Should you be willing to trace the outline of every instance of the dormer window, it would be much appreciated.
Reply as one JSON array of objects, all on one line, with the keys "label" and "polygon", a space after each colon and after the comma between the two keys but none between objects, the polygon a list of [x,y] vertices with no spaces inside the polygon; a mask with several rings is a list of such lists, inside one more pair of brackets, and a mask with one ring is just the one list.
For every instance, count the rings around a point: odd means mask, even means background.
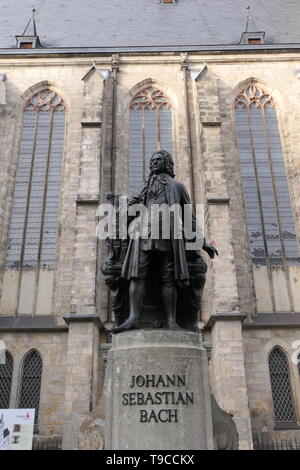
[{"label": "dormer window", "polygon": [[264,40],[265,32],[243,32],[241,37],[240,44],[258,45],[264,43]]},{"label": "dormer window", "polygon": [[33,46],[33,42],[20,42],[20,48],[32,48]]},{"label": "dormer window", "polygon": [[262,42],[261,38],[248,38],[248,43],[251,44],[261,44]]},{"label": "dormer window", "polygon": [[240,43],[241,44],[257,45],[265,43],[264,42],[265,32],[263,31],[258,31],[258,29],[254,20],[250,14],[250,7],[247,7],[248,13],[246,27],[244,32],[242,33]]},{"label": "dormer window", "polygon": [[33,36],[28,37],[22,36],[16,36],[17,44],[17,48],[21,48],[24,49],[41,47],[38,37],[31,37]]}]

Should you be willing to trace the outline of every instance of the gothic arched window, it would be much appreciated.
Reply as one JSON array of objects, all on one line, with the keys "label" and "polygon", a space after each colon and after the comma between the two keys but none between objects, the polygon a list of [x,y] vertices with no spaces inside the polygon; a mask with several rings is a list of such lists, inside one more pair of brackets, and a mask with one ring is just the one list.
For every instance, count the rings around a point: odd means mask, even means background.
[{"label": "gothic arched window", "polygon": [[7,351],[5,351],[5,357],[4,355],[5,362],[0,365],[0,408],[6,409],[9,408],[10,400],[11,388],[13,369],[13,358],[11,354]]},{"label": "gothic arched window", "polygon": [[293,423],[296,421],[295,416],[293,398],[291,386],[288,361],[286,355],[279,347],[274,347],[269,356],[269,369],[271,384],[272,395],[275,418],[275,423]]},{"label": "gothic arched window", "polygon": [[239,148],[246,214],[253,264],[258,265],[300,265],[300,255],[298,247],[286,173],[285,168],[276,113],[272,97],[257,85],[251,85],[246,88],[237,97],[235,101],[236,121]]},{"label": "gothic arched window", "polygon": [[[23,114],[23,124],[15,182],[6,263],[5,289],[2,300],[6,314],[20,313],[25,314],[51,314],[51,296],[53,281],[53,270],[55,266],[55,261],[59,216],[59,209],[65,122],[65,105],[61,97],[53,91],[46,89],[33,96],[26,105]],[[12,311],[6,311],[9,305]],[[9,295],[14,298],[5,299]]]},{"label": "gothic arched window", "polygon": [[55,257],[56,241],[58,225],[58,209],[60,190],[62,156],[64,141],[64,127],[65,107],[61,98],[54,91],[46,90],[35,95],[27,104],[24,110],[23,121],[23,127],[20,150],[15,186],[6,266],[12,268],[35,268],[40,265],[44,267],[53,267]]},{"label": "gothic arched window", "polygon": [[32,350],[24,357],[22,365],[21,378],[19,392],[18,408],[30,408],[35,409],[35,427],[38,423],[39,409],[41,386],[42,374],[42,360],[40,355],[37,350]]},{"label": "gothic arched window", "polygon": [[166,97],[162,91],[156,88],[150,86],[139,91],[130,104],[130,146],[129,169],[129,193],[134,192],[147,177],[149,170],[149,161],[151,156],[156,150],[163,149],[172,153],[173,149],[172,110],[170,100]]}]

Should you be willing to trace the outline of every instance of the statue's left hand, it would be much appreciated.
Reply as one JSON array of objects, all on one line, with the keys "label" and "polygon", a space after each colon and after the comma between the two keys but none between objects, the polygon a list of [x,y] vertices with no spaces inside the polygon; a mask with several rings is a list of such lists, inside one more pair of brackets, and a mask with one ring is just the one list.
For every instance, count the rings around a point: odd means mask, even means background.
[{"label": "statue's left hand", "polygon": [[206,244],[206,241],[203,245],[202,249],[207,252],[210,258],[214,258],[215,254],[216,255],[218,256],[218,252],[216,248],[212,245]]}]

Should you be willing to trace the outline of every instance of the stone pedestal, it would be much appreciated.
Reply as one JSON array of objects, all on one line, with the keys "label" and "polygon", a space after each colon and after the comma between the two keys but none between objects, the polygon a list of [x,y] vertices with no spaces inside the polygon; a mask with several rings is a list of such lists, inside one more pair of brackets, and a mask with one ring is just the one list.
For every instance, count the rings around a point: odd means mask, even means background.
[{"label": "stone pedestal", "polygon": [[213,449],[213,439],[210,392],[206,351],[202,344],[200,334],[185,331],[163,330],[136,330],[118,334],[113,337],[113,344],[108,356],[107,408],[106,413],[106,449],[119,450],[180,450]]}]

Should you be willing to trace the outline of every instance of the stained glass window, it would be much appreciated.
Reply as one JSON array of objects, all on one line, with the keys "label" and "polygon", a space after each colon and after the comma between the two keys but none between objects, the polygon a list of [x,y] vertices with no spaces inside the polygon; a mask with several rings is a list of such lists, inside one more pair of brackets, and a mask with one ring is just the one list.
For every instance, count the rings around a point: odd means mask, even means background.
[{"label": "stained glass window", "polygon": [[152,155],[156,150],[163,149],[173,154],[172,108],[169,100],[162,91],[153,87],[148,87],[141,90],[133,99],[130,106],[130,147],[129,170],[129,192],[132,193],[138,189],[149,173],[149,162]]},{"label": "stained glass window", "polygon": [[7,351],[5,351],[5,362],[2,364],[0,364],[0,408],[5,409],[9,408],[10,400],[11,386],[13,370],[13,358],[11,354]]},{"label": "stained glass window", "polygon": [[22,368],[21,378],[19,399],[18,406],[20,408],[35,408],[35,426],[37,426],[39,413],[40,394],[41,390],[42,370],[42,360],[38,351],[32,349],[25,357],[23,361]]},{"label": "stained glass window", "polygon": [[26,105],[23,114],[23,125],[20,149],[15,184],[6,266],[8,268],[30,268],[42,267],[53,268],[55,257],[57,233],[58,229],[58,217],[62,161],[64,141],[65,106],[63,100],[54,92],[47,89],[35,95]]},{"label": "stained glass window", "polygon": [[236,124],[239,147],[245,206],[248,230],[250,240],[252,260],[255,265],[300,265],[300,256],[292,210],[276,113],[272,97],[258,86],[252,85],[243,90],[235,99]]},{"label": "stained glass window", "polygon": [[289,371],[288,361],[286,355],[279,347],[274,347],[269,356],[269,368],[271,384],[273,403],[275,418],[276,423],[295,423],[295,418],[292,394]]}]

